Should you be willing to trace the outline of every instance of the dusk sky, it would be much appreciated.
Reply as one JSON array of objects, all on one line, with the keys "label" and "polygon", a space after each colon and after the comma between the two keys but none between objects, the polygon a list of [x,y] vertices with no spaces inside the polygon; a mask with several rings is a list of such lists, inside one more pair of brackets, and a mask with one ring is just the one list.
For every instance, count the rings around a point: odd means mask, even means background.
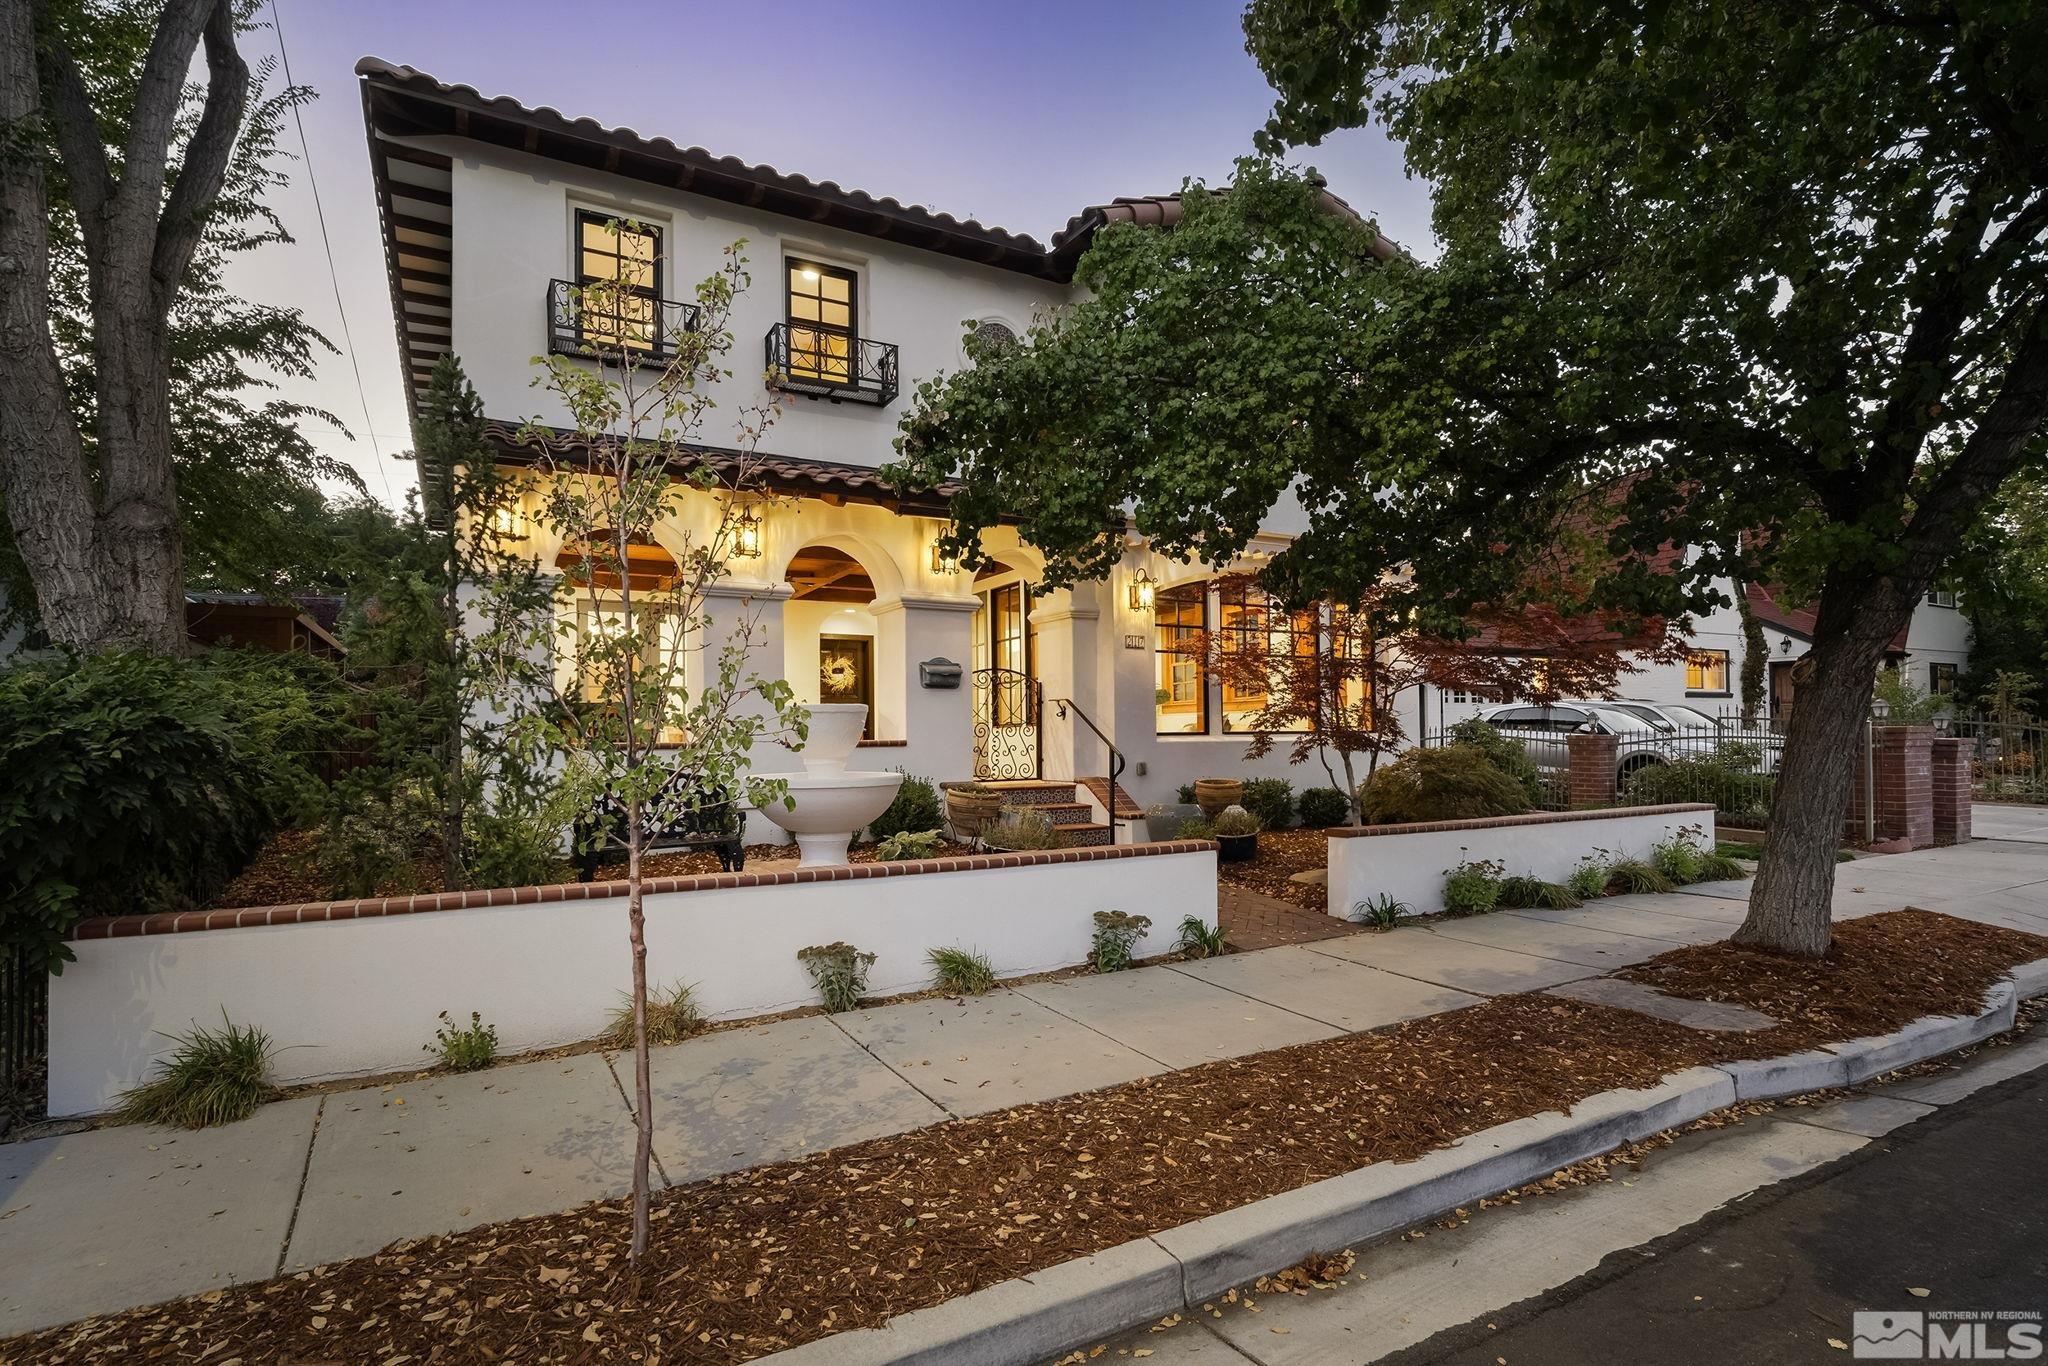
[{"label": "dusk sky", "polygon": [[[1173,191],[1189,175],[1220,183],[1269,110],[1270,90],[1244,49],[1235,0],[1052,0],[1029,7],[922,0],[767,4],[728,0],[618,7],[530,1],[276,0],[294,78],[320,94],[303,115],[368,404],[372,452],[321,245],[305,166],[296,164],[278,207],[297,242],[246,259],[234,281],[247,298],[300,307],[343,353],[324,358],[317,384],[287,390],[335,414],[356,439],[323,430],[314,439],[358,467],[373,494],[397,505],[413,481],[413,465],[390,459],[410,442],[353,63],[364,54],[411,65],[443,80],[707,149],[1047,239],[1082,207],[1119,196]],[[1418,255],[1432,256],[1426,187],[1406,177],[1398,149],[1374,129],[1343,134],[1294,158],[1325,173],[1332,188]],[[251,62],[277,51],[277,33],[267,28],[244,38]]]}]

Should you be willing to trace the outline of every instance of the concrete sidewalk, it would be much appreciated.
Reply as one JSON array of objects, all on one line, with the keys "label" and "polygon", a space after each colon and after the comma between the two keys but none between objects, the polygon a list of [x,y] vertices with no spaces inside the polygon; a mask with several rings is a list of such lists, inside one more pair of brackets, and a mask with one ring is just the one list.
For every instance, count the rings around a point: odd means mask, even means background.
[{"label": "concrete sidewalk", "polygon": [[[1009,989],[968,1000],[921,1001],[732,1030],[655,1051],[656,1159],[668,1184],[1229,1057],[1391,1024],[1501,994],[1557,986],[1729,933],[1745,914],[1746,882],[1608,899],[1577,910],[1519,912]],[[395,1239],[450,1231],[624,1194],[630,1177],[631,1115],[619,1072],[599,1054],[273,1104],[245,1123],[194,1134],[128,1126],[0,1146],[0,1335],[375,1251]],[[2048,843],[2015,839],[1859,861],[1839,870],[1838,918],[1912,904],[2048,935]]]}]

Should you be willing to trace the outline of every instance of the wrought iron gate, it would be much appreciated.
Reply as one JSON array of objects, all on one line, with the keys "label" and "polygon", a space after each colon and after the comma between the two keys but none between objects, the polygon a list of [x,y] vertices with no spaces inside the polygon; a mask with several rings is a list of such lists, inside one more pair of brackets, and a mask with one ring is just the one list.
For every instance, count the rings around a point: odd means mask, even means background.
[{"label": "wrought iron gate", "polygon": [[1042,750],[1042,689],[1038,681],[1019,671],[988,667],[972,672],[975,777],[980,780],[1034,779],[1040,777]]}]

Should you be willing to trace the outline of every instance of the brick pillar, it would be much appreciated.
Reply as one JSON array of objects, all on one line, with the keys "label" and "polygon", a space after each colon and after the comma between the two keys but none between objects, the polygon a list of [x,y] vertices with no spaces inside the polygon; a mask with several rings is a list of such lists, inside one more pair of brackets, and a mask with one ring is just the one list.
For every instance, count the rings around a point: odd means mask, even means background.
[{"label": "brick pillar", "polygon": [[1964,844],[1971,840],[1971,740],[1938,736],[1932,740],[1931,753],[1932,826],[1934,842],[1940,845]]},{"label": "brick pillar", "polygon": [[1901,842],[1913,849],[1931,847],[1935,841],[1932,759],[1934,732],[1932,726],[1878,726],[1874,733],[1876,777],[1876,823],[1878,840]]},{"label": "brick pillar", "polygon": [[1573,734],[1567,736],[1569,760],[1568,779],[1568,800],[1572,809],[1604,808],[1616,805],[1618,737],[1611,734]]}]

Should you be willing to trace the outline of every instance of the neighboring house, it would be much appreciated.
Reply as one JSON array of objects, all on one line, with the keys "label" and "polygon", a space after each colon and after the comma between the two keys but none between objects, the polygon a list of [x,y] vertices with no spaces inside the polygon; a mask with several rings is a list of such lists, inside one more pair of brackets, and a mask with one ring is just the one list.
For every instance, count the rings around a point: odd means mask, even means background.
[{"label": "neighboring house", "polygon": [[[1034,595],[1043,560],[1005,526],[984,537],[993,562],[972,576],[937,558],[935,543],[946,524],[946,489],[905,497],[879,478],[909,396],[923,379],[964,364],[963,319],[994,335],[1021,336],[1037,315],[1073,297],[1072,271],[1099,228],[1120,221],[1171,227],[1181,208],[1174,197],[1125,199],[1084,209],[1047,243],[941,213],[442,83],[416,70],[368,58],[358,64],[398,336],[415,408],[439,356],[456,353],[482,398],[495,458],[506,467],[532,466],[536,453],[514,438],[527,417],[556,426],[567,455],[569,414],[533,382],[535,354],[579,349],[572,292],[581,281],[637,273],[634,257],[656,262],[644,292],[646,315],[672,320],[730,243],[743,238],[754,282],[733,311],[734,375],[717,392],[720,416],[767,396],[753,347],[791,396],[764,443],[761,475],[781,498],[760,507],[757,534],[708,603],[713,636],[765,605],[762,670],[786,676],[801,701],[865,701],[870,707],[869,763],[936,778],[1078,783],[1100,826],[1110,764],[1101,731],[1129,763],[1122,786],[1141,803],[1160,802],[1197,777],[1262,773],[1317,785],[1321,770],[1288,766],[1284,746],[1254,765],[1242,756],[1261,699],[1230,692],[1181,646],[1201,633],[1257,621],[1284,633],[1288,615],[1266,611],[1255,590],[1219,590],[1217,575],[1258,569],[1306,525],[1291,499],[1273,510],[1240,561],[1214,570],[1158,557],[1134,534],[1110,579]],[[528,515],[516,529],[543,565],[575,561]],[[1733,613],[1702,625],[1702,648],[1740,650]],[[650,558],[678,548],[672,528],[654,527]],[[430,510],[448,472],[420,470]],[[796,767],[778,750],[754,756],[764,770]],[[1682,697],[1687,688],[1660,680],[1642,695]],[[1428,723],[1442,716],[1428,698],[1416,699]],[[631,219],[624,238],[604,225]]]},{"label": "neighboring house", "polygon": [[348,652],[337,636],[344,600],[333,596],[303,596],[288,604],[276,603],[259,595],[190,590],[186,593],[186,627],[188,637],[198,643],[256,649],[276,653],[301,653],[340,662]]}]

